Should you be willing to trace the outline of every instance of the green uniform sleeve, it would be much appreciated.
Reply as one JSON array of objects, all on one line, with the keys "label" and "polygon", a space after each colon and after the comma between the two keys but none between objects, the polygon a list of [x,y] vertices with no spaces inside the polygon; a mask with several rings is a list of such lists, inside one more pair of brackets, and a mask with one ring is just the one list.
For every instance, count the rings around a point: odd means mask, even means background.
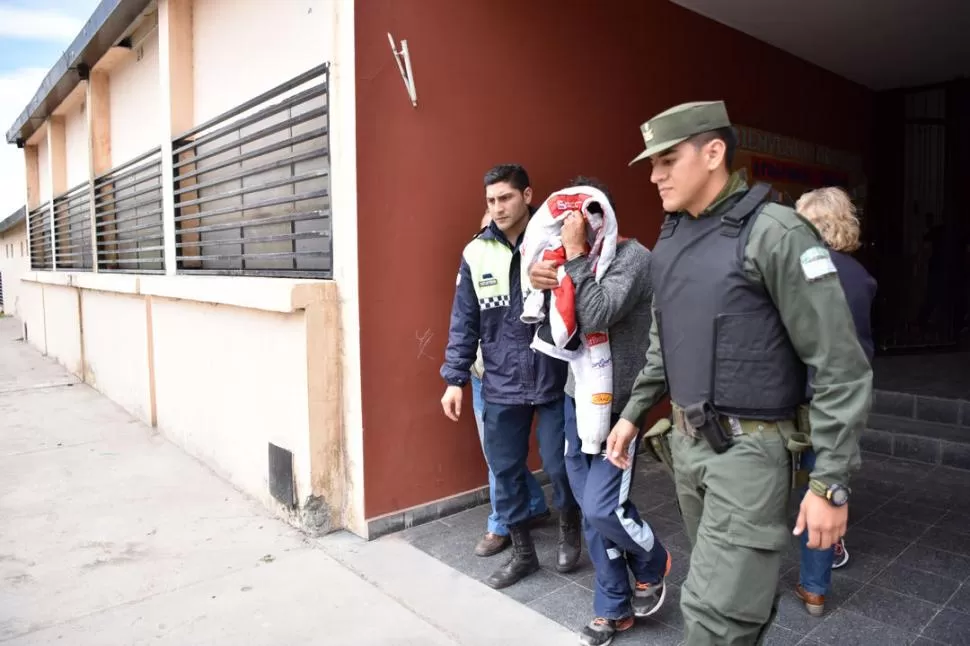
[{"label": "green uniform sleeve", "polygon": [[859,439],[870,407],[872,391],[872,371],[855,333],[853,319],[834,265],[814,230],[791,211],[770,215],[767,208],[755,223],[746,253],[777,307],[795,350],[803,362],[816,370],[813,385],[814,395],[809,409],[812,443],[817,455],[816,465],[811,477],[826,484],[847,484],[849,473],[859,462]]},{"label": "green uniform sleeve", "polygon": [[649,334],[649,345],[646,355],[646,362],[635,381],[627,404],[621,414],[621,418],[626,420],[638,427],[642,426],[644,419],[651,408],[663,397],[667,389],[663,359],[655,312],[652,318]]}]

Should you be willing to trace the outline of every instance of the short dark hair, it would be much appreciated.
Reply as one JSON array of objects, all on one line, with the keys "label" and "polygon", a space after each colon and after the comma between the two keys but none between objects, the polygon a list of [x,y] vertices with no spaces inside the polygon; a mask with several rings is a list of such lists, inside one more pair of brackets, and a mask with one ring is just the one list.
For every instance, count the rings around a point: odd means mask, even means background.
[{"label": "short dark hair", "polygon": [[580,175],[572,179],[569,184],[569,188],[581,186],[589,186],[602,192],[606,197],[613,210],[616,211],[616,204],[613,197],[606,184],[599,179]]},{"label": "short dark hair", "polygon": [[529,177],[525,169],[520,164],[501,164],[494,167],[487,171],[484,177],[484,186],[487,187],[502,182],[507,182],[515,189],[521,192],[531,186]]},{"label": "short dark hair", "polygon": [[726,144],[725,159],[725,163],[729,169],[733,165],[737,144],[737,138],[732,127],[722,128],[698,134],[690,138],[691,143],[698,149],[710,142],[716,139],[722,140]]}]

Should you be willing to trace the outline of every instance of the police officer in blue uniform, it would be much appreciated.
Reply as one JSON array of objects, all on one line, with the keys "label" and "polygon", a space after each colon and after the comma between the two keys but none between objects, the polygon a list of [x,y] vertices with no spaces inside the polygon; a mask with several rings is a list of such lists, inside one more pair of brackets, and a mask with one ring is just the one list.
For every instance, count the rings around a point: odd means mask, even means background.
[{"label": "police officer in blue uniform", "polygon": [[544,469],[553,484],[553,503],[560,513],[557,571],[568,572],[577,565],[581,549],[579,507],[570,489],[564,461],[564,388],[567,376],[567,364],[531,350],[535,327],[520,322],[523,306],[520,284],[520,244],[532,210],[529,205],[533,194],[527,173],[520,165],[500,165],[485,174],[486,201],[493,221],[464,248],[452,309],[448,343],[441,374],[447,385],[441,404],[447,417],[458,421],[465,387],[480,343],[484,362],[483,397],[484,446],[486,459],[495,479],[495,498],[493,505],[498,521],[509,529],[513,547],[511,559],[485,581],[494,589],[510,586],[540,568],[529,530],[529,494],[526,478],[529,439],[534,417],[538,414],[536,429]]}]

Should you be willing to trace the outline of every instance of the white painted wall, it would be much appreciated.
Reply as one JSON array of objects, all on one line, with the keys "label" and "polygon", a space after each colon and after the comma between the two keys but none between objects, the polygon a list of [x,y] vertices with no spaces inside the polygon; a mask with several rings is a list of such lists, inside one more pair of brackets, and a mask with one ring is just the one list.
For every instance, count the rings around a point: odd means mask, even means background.
[{"label": "white painted wall", "polygon": [[43,297],[47,346],[47,353],[74,374],[79,375],[82,369],[81,354],[81,337],[78,298],[77,290],[73,287],[45,285]]},{"label": "white painted wall", "polygon": [[307,70],[333,58],[333,26],[336,5],[353,5],[349,0],[284,0],[276,3],[263,0],[196,0],[194,7],[194,107],[196,123],[201,123]]},{"label": "white painted wall", "polygon": [[[116,167],[160,145],[159,134],[161,126],[161,117],[158,61],[158,33],[155,29],[144,42],[110,73],[111,165]],[[221,85],[233,85],[224,78]]]},{"label": "white painted wall", "polygon": [[21,282],[21,289],[19,306],[19,317],[26,327],[27,341],[42,353],[47,354],[46,327],[44,313],[44,292],[43,285],[36,283]]},{"label": "white painted wall", "polygon": [[[321,63],[330,62],[331,150],[332,206],[342,217],[334,219],[334,276],[339,286],[344,353],[342,357],[345,443],[348,461],[348,523],[353,531],[365,536],[363,451],[360,373],[360,334],[357,253],[356,114],[354,0],[288,0],[271,4],[261,0],[196,0],[194,11],[194,122],[203,122]],[[221,81],[228,76],[235,80],[230,85]]]},{"label": "white painted wall", "polygon": [[22,299],[23,286],[20,279],[29,269],[29,252],[27,248],[26,224],[25,222],[0,235],[0,277],[2,277],[3,303],[2,311],[8,315],[23,318],[22,310],[23,306]]},{"label": "white painted wall", "polygon": [[364,476],[361,383],[357,219],[356,95],[354,4],[351,0],[334,0],[334,20],[330,31],[334,52],[330,75],[330,118],[333,125],[330,131],[331,173],[331,199],[333,212],[341,215],[332,222],[333,250],[333,274],[339,288],[343,350],[342,360],[344,435],[348,467],[348,525],[358,535],[367,536],[367,530],[364,512]]},{"label": "white painted wall", "polygon": [[151,424],[150,377],[148,362],[148,330],[145,299],[140,296],[88,290],[82,290],[81,301],[85,357],[84,378],[87,383],[120,405],[135,417],[147,424]]},{"label": "white painted wall", "polygon": [[65,117],[66,163],[66,174],[67,188],[71,189],[88,180],[89,155],[87,140],[87,126],[84,102],[72,109]]},{"label": "white painted wall", "polygon": [[302,313],[285,314],[154,297],[152,309],[157,417],[159,429],[190,453],[201,459],[248,493],[271,505],[268,483],[268,441],[293,452],[298,499],[303,502],[310,493],[309,425],[305,321]]},{"label": "white painted wall", "polygon": [[[303,312],[287,314],[153,296],[150,325],[144,295],[110,292],[106,275],[97,275],[81,293],[78,316],[77,289],[25,282],[19,301],[29,328],[29,341],[46,353],[49,346],[65,364],[81,362],[77,348],[84,347],[83,365],[75,366],[94,386],[143,421],[150,422],[153,384],[158,429],[244,490],[272,506],[267,483],[267,442],[272,442],[293,452],[297,495],[302,503],[311,492],[307,392],[307,337]],[[195,116],[199,123],[328,60],[334,64],[331,82],[333,120],[340,124],[331,141],[334,209],[343,214],[334,227],[335,273],[340,290],[344,350],[342,366],[351,530],[365,536],[362,426],[360,390],[360,345],[357,264],[354,21],[352,0],[288,0],[276,4],[257,0],[197,0],[194,8]],[[113,69],[110,76],[112,166],[117,166],[159,145],[161,122],[157,33],[150,35],[140,49]],[[77,131],[71,114],[67,122],[68,182],[71,187],[83,180],[81,161],[71,154]],[[46,143],[39,150],[42,200],[51,198]],[[149,329],[153,346],[154,380],[149,361]],[[52,297],[45,322],[45,293]]]},{"label": "white painted wall", "polygon": [[[238,487],[273,509],[278,505],[270,494],[268,479],[268,442],[291,451],[297,499],[303,505],[312,494],[307,363],[307,334],[305,312],[284,313],[140,294],[136,277],[80,274],[70,279],[40,271],[43,282],[23,282],[18,306],[28,327],[30,342],[146,424],[152,424],[154,402],[157,427],[171,440],[207,464]],[[180,285],[188,285],[192,278],[176,278]]]},{"label": "white painted wall", "polygon": [[[50,170],[50,152],[46,135],[37,147],[38,151],[38,162],[40,194],[40,200],[39,204],[43,204],[52,199],[52,182]],[[31,204],[31,208],[35,206]]]}]

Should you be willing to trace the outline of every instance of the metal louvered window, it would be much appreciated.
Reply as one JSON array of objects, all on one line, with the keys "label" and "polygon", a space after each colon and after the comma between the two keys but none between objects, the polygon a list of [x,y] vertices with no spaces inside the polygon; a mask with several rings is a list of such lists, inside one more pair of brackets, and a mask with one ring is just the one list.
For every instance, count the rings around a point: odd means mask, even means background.
[{"label": "metal louvered window", "polygon": [[173,152],[177,264],[179,273],[281,276],[332,277],[332,263],[329,161],[328,65],[321,65],[175,138]]},{"label": "metal louvered window", "polygon": [[155,148],[94,178],[66,192],[28,214],[30,266],[34,270],[164,273],[166,252],[163,198],[169,189],[174,198],[175,270],[181,274],[244,275],[332,278],[329,131],[329,64],[320,65],[174,138],[172,149],[173,185],[164,185],[162,147]]},{"label": "metal louvered window", "polygon": [[90,185],[87,181],[54,199],[54,231],[55,247],[54,253],[57,270],[90,271],[93,267],[90,207]]},{"label": "metal louvered window", "polygon": [[163,221],[161,153],[160,148],[156,148],[99,176],[95,181],[96,238],[98,270],[106,272],[139,273],[160,273],[164,271]]},{"label": "metal louvered window", "polygon": [[50,203],[48,202],[28,213],[28,227],[30,238],[30,265],[32,270],[38,271],[53,270],[53,261],[51,233],[51,218]]}]

